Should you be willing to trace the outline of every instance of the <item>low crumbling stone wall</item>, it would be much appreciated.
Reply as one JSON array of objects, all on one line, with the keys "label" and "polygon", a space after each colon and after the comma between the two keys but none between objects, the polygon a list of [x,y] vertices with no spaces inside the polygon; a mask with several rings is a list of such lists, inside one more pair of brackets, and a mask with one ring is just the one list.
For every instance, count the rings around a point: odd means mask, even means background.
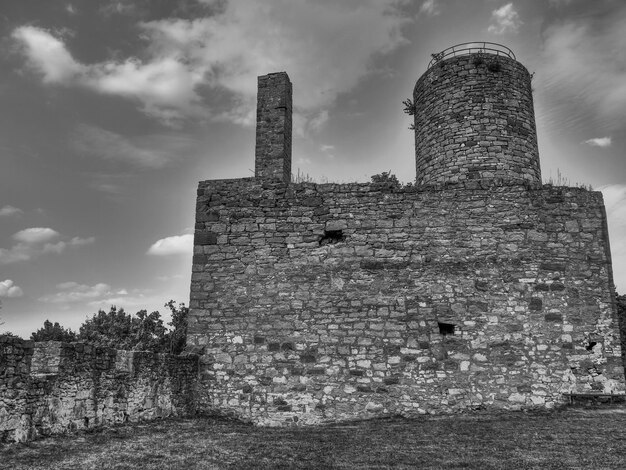
[{"label": "low crumbling stone wall", "polygon": [[191,293],[188,344],[206,348],[200,363],[199,408],[227,412],[264,424],[311,423],[395,414],[446,412],[483,407],[510,409],[555,406],[565,402],[564,393],[624,393],[624,380],[602,193],[573,188],[475,183],[399,189],[375,184],[280,184],[244,179],[203,182],[199,185]]},{"label": "low crumbling stone wall", "polygon": [[135,351],[123,351],[77,343],[46,342],[38,343],[0,335],[0,442],[24,442],[40,436],[128,421],[134,422],[169,416],[185,416],[194,412],[194,389],[197,372],[197,355],[178,356]]}]

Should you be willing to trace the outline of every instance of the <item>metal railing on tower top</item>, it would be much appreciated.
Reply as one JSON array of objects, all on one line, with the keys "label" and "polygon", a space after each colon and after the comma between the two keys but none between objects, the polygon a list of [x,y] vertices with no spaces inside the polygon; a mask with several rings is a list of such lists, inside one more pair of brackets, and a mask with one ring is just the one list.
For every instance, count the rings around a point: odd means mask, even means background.
[{"label": "metal railing on tower top", "polygon": [[469,42],[459,44],[449,47],[438,53],[431,54],[432,58],[428,65],[428,69],[429,69],[438,62],[444,59],[456,56],[480,53],[492,54],[506,56],[515,60],[517,60],[512,50],[505,46],[497,43],[485,42]]}]

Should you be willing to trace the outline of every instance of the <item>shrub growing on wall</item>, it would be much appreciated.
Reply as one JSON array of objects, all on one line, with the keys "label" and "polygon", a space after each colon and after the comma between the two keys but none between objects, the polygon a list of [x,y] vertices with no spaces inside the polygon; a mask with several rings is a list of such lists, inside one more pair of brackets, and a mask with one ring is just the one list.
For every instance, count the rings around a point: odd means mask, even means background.
[{"label": "shrub growing on wall", "polygon": [[72,342],[77,340],[77,334],[70,329],[66,329],[57,322],[53,323],[46,319],[44,322],[43,326],[31,334],[31,340],[39,342],[44,341],[53,341]]},{"label": "shrub growing on wall", "polygon": [[371,182],[373,183],[386,185],[392,187],[396,187],[400,188],[401,184],[395,175],[388,172],[382,172],[382,173],[371,176]]},{"label": "shrub growing on wall", "polygon": [[183,303],[181,303],[176,306],[174,301],[171,300],[164,305],[169,308],[171,312],[172,320],[169,324],[172,328],[168,333],[169,351],[166,352],[173,354],[178,354],[182,353],[186,345],[187,325],[189,308]]},{"label": "shrub growing on wall", "polygon": [[169,324],[169,330],[164,324],[160,312],[156,311],[149,313],[144,309],[133,315],[125,312],[123,308],[111,307],[109,311],[100,310],[85,321],[80,327],[78,334],[61,326],[58,322],[52,323],[48,320],[44,321],[44,326],[30,335],[33,341],[58,341],[69,342],[78,341],[101,347],[108,347],[117,349],[149,351],[174,354],[179,354],[184,350],[186,343],[187,321],[188,307],[183,303],[177,304],[172,299],[164,305],[170,309],[172,320]]},{"label": "shrub growing on wall", "polygon": [[99,346],[128,350],[162,351],[164,340],[167,331],[158,311],[153,312],[148,314],[146,310],[139,311],[134,316],[125,312],[122,308],[118,309],[113,305],[108,312],[100,310],[81,325],[79,332],[79,340]]}]

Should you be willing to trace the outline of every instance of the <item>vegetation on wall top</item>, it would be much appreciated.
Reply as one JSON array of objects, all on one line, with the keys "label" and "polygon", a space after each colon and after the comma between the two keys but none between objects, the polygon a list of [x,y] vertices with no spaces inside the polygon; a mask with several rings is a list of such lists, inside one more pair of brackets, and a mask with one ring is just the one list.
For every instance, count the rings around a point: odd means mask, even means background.
[{"label": "vegetation on wall top", "polygon": [[107,347],[125,350],[136,350],[175,354],[180,354],[186,345],[187,318],[189,309],[182,303],[177,305],[172,299],[164,305],[170,309],[172,320],[168,323],[169,329],[164,323],[159,311],[149,313],[145,310],[141,310],[134,315],[126,313],[123,309],[112,306],[108,312],[100,310],[85,321],[80,327],[78,333],[63,327],[57,322],[53,323],[46,319],[43,326],[31,334],[31,341],[54,341],[71,342],[78,341],[100,347]]}]

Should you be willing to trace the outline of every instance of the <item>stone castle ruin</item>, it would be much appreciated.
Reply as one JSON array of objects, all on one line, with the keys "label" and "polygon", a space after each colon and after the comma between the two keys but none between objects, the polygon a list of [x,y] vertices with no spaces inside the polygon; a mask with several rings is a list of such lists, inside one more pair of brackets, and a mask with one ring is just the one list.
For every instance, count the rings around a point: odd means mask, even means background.
[{"label": "stone castle ruin", "polygon": [[416,157],[416,186],[400,188],[382,183],[319,184],[290,182],[292,86],[286,72],[259,77],[254,178],[202,181],[198,189],[188,343],[202,349],[196,403],[199,408],[227,413],[262,424],[315,423],[380,415],[442,412],[489,407],[512,409],[554,406],[564,402],[564,393],[623,393],[624,380],[605,211],[601,193],[578,188],[542,186],[534,116],[530,74],[508,49],[484,44],[481,50],[455,47],[436,55],[425,74],[416,83],[413,96]]},{"label": "stone castle ruin", "polygon": [[484,45],[479,49],[453,47],[436,56],[424,75],[417,81],[409,111],[414,117],[416,152],[416,185],[403,187],[385,183],[315,184],[290,182],[292,87],[286,72],[259,77],[254,178],[202,181],[198,189],[187,355],[180,356],[115,350],[74,343],[36,343],[0,336],[0,441],[25,441],[43,435],[113,423],[203,412],[233,415],[260,424],[315,423],[400,414],[448,412],[488,407],[503,409],[550,408],[566,402],[568,394],[623,394],[625,386],[605,212],[601,193],[578,188],[542,186],[529,73],[506,48]]}]

